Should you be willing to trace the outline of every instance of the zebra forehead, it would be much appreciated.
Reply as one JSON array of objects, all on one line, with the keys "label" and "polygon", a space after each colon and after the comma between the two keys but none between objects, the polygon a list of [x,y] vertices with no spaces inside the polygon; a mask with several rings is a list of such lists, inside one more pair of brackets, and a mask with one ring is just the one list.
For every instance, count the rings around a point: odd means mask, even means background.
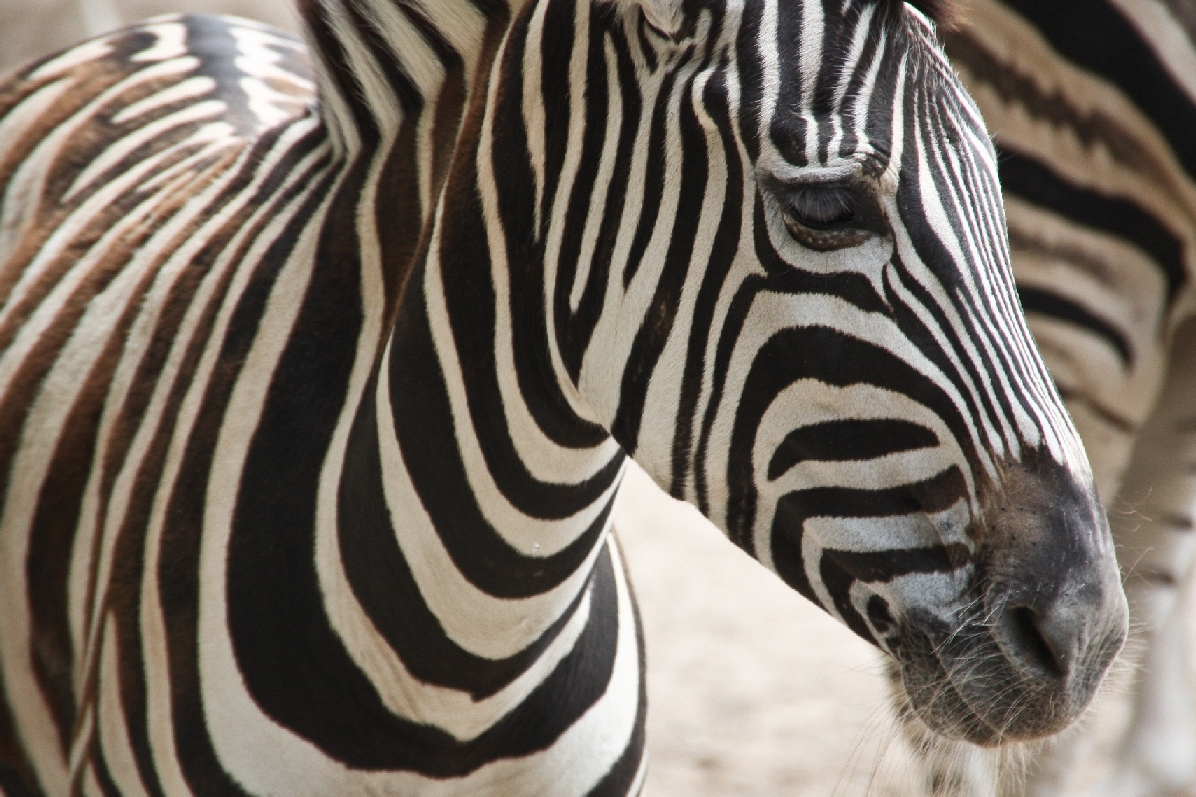
[{"label": "zebra forehead", "polygon": [[[917,10],[938,27],[946,29],[956,29],[962,22],[962,14],[959,0],[862,0],[864,4],[873,3],[892,12],[899,12],[904,4]],[[688,3],[684,0],[612,0],[616,4],[627,4],[639,6],[653,24],[665,31],[674,32],[681,27]]]}]

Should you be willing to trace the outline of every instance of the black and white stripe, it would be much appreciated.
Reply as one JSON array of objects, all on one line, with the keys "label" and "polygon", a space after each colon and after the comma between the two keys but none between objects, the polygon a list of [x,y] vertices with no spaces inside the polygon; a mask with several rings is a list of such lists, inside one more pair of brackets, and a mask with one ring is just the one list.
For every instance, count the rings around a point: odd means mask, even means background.
[{"label": "black and white stripe", "polygon": [[[993,131],[1007,210],[1015,276],[1032,331],[1090,455],[1098,490],[1114,509],[1110,516],[1135,625],[1140,629],[1139,657],[1132,688],[1132,715],[1113,760],[1112,775],[1093,793],[1110,796],[1184,793],[1196,786],[1196,715],[1187,650],[1189,610],[1182,593],[1194,583],[1196,487],[1192,465],[1194,452],[1192,326],[1196,257],[1196,29],[1189,4],[1170,0],[1093,0],[1080,6],[1007,0],[972,3],[968,25],[945,37],[946,50]],[[1079,738],[1032,765],[1028,794],[1059,795],[1081,778],[1091,741]]]},{"label": "black and white stripe", "polygon": [[[1124,610],[1086,458],[1020,315],[1010,269],[994,154],[979,114],[940,52],[929,19],[891,0],[719,3],[546,0],[530,3],[302,0],[312,73],[295,41],[249,24],[203,17],[164,18],[94,41],[25,70],[0,88],[0,459],[7,486],[0,531],[0,652],[6,701],[0,733],[0,784],[13,794],[636,794],[644,780],[644,662],[633,600],[609,526],[628,453],[675,495],[695,503],[739,544],[858,633],[901,659],[912,705],[942,732],[986,743],[1055,731],[1082,709],[1124,636]],[[1013,618],[1059,611],[1074,632],[1009,630]],[[1029,594],[1020,579],[1062,545],[1069,557]]]}]

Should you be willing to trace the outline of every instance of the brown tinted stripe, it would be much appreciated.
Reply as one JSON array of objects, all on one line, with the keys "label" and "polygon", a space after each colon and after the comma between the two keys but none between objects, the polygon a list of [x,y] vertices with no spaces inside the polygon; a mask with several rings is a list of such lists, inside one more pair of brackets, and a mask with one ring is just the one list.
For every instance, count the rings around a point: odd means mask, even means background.
[{"label": "brown tinted stripe", "polygon": [[1030,116],[1048,122],[1053,126],[1069,128],[1088,148],[1104,147],[1113,159],[1139,172],[1154,173],[1157,165],[1143,156],[1142,148],[1134,137],[1124,129],[1118,119],[1097,111],[1088,112],[1077,109],[1067,96],[1059,92],[1044,93],[1033,78],[1019,73],[1015,66],[997,57],[966,29],[943,35],[945,50],[956,67],[961,69],[963,80],[973,92],[982,84],[989,86],[1007,103],[1021,106]]}]

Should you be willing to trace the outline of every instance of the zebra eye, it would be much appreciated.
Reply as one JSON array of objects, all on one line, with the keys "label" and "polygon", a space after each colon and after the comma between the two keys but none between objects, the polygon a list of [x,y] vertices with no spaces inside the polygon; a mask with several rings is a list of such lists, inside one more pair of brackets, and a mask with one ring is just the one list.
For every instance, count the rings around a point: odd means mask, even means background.
[{"label": "zebra eye", "polygon": [[854,198],[849,190],[840,186],[811,186],[801,188],[787,197],[786,212],[787,219],[811,230],[824,231],[845,226],[855,218]]},{"label": "zebra eye", "polygon": [[789,186],[777,193],[786,227],[794,239],[808,248],[818,251],[831,251],[861,244],[877,230],[877,211],[863,194],[852,186],[841,184],[816,184],[800,186]]}]

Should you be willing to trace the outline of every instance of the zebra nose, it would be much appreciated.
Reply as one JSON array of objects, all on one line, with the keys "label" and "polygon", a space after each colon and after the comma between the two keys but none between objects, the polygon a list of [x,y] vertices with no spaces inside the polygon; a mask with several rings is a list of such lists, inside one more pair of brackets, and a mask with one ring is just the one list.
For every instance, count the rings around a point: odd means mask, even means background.
[{"label": "zebra nose", "polygon": [[1099,584],[1089,584],[1080,589],[1057,594],[1049,601],[1020,600],[1014,597],[1007,603],[995,625],[995,637],[1010,661],[1025,674],[1043,680],[1067,680],[1084,660],[1089,648],[1118,650],[1121,646],[1122,623],[1117,612],[1117,602],[1108,600]]},{"label": "zebra nose", "polygon": [[1045,467],[1032,473],[1014,474],[1004,482],[1007,490],[991,521],[989,584],[985,602],[992,619],[992,637],[1011,667],[1028,684],[1069,693],[1076,702],[1084,702],[1125,640],[1128,612],[1104,512],[1089,491]]},{"label": "zebra nose", "polygon": [[1053,618],[1047,619],[1029,606],[1007,606],[996,625],[997,639],[1009,658],[1018,665],[1019,669],[1050,678],[1065,678],[1075,657],[1075,636],[1069,626]]}]

